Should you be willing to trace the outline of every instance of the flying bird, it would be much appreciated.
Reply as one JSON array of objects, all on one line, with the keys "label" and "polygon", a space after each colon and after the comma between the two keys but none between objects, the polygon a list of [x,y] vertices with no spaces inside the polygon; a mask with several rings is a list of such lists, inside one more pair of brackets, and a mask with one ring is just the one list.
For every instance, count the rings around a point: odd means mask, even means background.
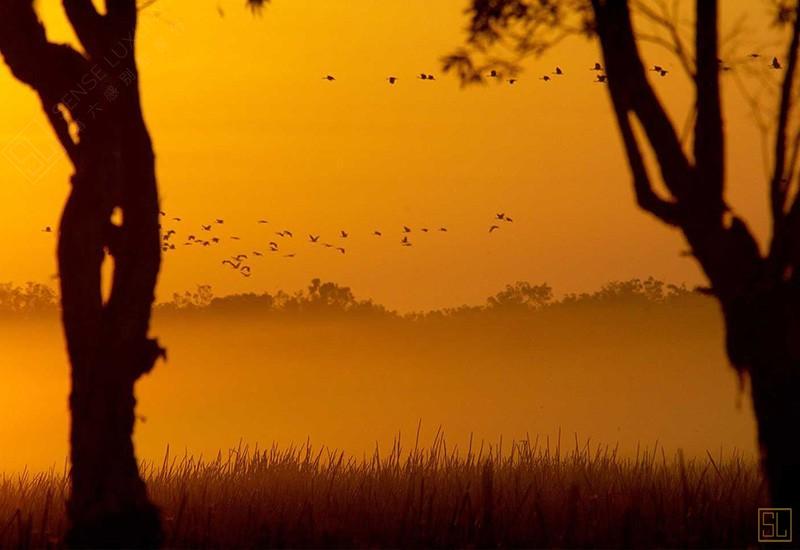
[{"label": "flying bird", "polygon": [[543,75],[545,76],[540,77],[540,80],[542,80],[546,82],[550,81],[552,79],[547,75]]},{"label": "flying bird", "polygon": [[403,232],[405,233],[409,233],[413,230],[407,226],[403,226]]},{"label": "flying bird", "polygon": [[253,251],[252,254],[257,257],[260,257],[264,255],[261,252],[257,251]]},{"label": "flying bird", "polygon": [[440,227],[438,231],[442,232],[446,232],[449,230],[445,227]]},{"label": "flying bird", "polygon": [[329,74],[321,78],[328,81],[330,82],[336,80],[335,77]]},{"label": "flying bird", "polygon": [[233,259],[237,261],[240,261],[244,259],[246,259],[249,257],[245,254],[239,254],[233,257]]},{"label": "flying bird", "polygon": [[552,74],[560,76],[564,75],[563,71],[562,70],[559,66],[556,66],[555,69]]},{"label": "flying bird", "polygon": [[219,237],[214,237],[210,240],[215,244],[218,244],[220,241]]},{"label": "flying bird", "polygon": [[212,227],[211,225],[201,225],[201,228],[205,231],[210,231]]},{"label": "flying bird", "polygon": [[341,229],[340,234],[341,238],[347,238],[349,235],[346,231],[342,230]]},{"label": "flying bird", "polygon": [[241,240],[240,237],[236,236],[230,236],[230,239],[233,240]]},{"label": "flying bird", "polygon": [[507,81],[509,85],[514,85],[517,81],[517,79],[516,79],[510,78],[512,79],[508,79]]},{"label": "flying bird", "polygon": [[602,71],[603,69],[602,65],[598,62],[595,62],[594,66],[590,69],[588,70],[595,71]]},{"label": "flying bird", "polygon": [[270,223],[267,220],[261,219],[256,223],[261,224],[265,224]]},{"label": "flying bird", "polygon": [[596,80],[593,82],[602,83],[606,83],[607,81],[607,75],[603,74],[598,74]]},{"label": "flying bird", "polygon": [[345,254],[346,251],[345,248],[341,247],[337,247],[336,250],[340,252],[341,254]]},{"label": "flying bird", "polygon": [[294,253],[290,253],[292,254],[288,254],[284,255],[284,257],[289,258],[293,258],[297,255]]},{"label": "flying bird", "polygon": [[489,231],[487,232],[491,233],[496,230],[499,229],[499,226],[495,225],[492,225],[489,229]]},{"label": "flying bird", "polygon": [[391,76],[387,77],[387,81],[392,85],[395,84],[398,79],[398,78],[394,76]]},{"label": "flying bird", "polygon": [[492,69],[488,75],[491,78],[496,78],[499,76],[497,71],[494,69]]},{"label": "flying bird", "polygon": [[43,230],[42,228],[42,232],[48,233],[52,233],[53,231],[51,226],[46,226]]},{"label": "flying bird", "polygon": [[382,232],[377,230],[375,231],[373,231],[373,235],[378,236],[382,236]]},{"label": "flying bird", "polygon": [[241,266],[241,261],[233,262],[235,261],[228,259],[226,259],[222,261],[223,265],[227,264],[231,266],[234,269],[238,270]]},{"label": "flying bird", "polygon": [[497,213],[496,215],[496,219],[500,220],[504,220],[505,218],[505,213]]},{"label": "flying bird", "polygon": [[782,68],[782,66],[777,57],[773,57],[772,61],[770,65],[770,68],[774,69],[778,69],[778,70]]},{"label": "flying bird", "polygon": [[214,221],[218,224],[224,224],[224,220],[222,219],[217,219]]},{"label": "flying bird", "polygon": [[310,242],[315,243],[319,241],[320,235],[313,235],[309,234],[309,238]]}]

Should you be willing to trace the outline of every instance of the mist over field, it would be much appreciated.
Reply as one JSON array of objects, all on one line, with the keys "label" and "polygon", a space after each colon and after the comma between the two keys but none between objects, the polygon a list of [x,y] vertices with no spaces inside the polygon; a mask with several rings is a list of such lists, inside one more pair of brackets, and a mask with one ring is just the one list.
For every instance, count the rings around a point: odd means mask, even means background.
[{"label": "mist over field", "polygon": [[[399,432],[404,448],[413,448],[419,422],[422,426],[420,444],[430,444],[440,426],[449,446],[472,447],[528,438],[556,446],[560,429],[562,447],[575,448],[575,441],[619,445],[621,454],[635,455],[638,446],[663,446],[669,456],[680,448],[691,456],[728,454],[735,449],[754,456],[755,430],[748,399],[737,408],[738,379],[726,363],[719,314],[713,300],[685,289],[669,288],[652,280],[610,284],[592,294],[555,299],[546,285],[516,284],[488,300],[485,305],[401,316],[357,297],[348,288],[318,281],[295,294],[243,295],[215,298],[205,286],[156,308],[152,331],[168,349],[168,362],[136,386],[139,403],[135,438],[140,458],[160,462],[168,444],[173,455],[192,454],[210,457],[243,441],[252,445],[311,443],[341,449],[357,457],[374,452],[376,442],[385,453]],[[63,468],[67,447],[68,368],[57,313],[46,297],[38,302],[14,298],[4,286],[0,332],[4,383],[0,388],[0,400],[8,405],[0,412],[2,470]]]}]

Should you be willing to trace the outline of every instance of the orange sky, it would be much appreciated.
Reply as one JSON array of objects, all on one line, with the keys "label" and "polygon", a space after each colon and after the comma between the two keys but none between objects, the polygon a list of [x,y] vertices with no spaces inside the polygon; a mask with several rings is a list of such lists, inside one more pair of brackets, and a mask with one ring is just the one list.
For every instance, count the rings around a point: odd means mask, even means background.
[{"label": "orange sky", "polygon": [[[241,0],[221,0],[226,17],[220,17],[213,1],[162,0],[142,14],[139,43],[145,112],[155,142],[164,210],[185,220],[173,226],[184,236],[218,216],[226,220],[221,236],[238,235],[243,240],[212,249],[183,248],[166,257],[159,287],[160,299],[200,283],[210,283],[218,293],[298,288],[315,276],[348,284],[360,295],[402,310],[477,303],[513,280],[548,281],[560,292],[590,290],[609,280],[651,275],[671,281],[701,282],[696,265],[678,254],[684,247],[678,234],[635,209],[626,166],[604,86],[593,83],[589,67],[600,58],[595,44],[578,38],[565,43],[544,58],[531,61],[517,85],[461,88],[455,78],[441,75],[439,58],[463,42],[464,0],[348,0],[277,0],[258,18],[243,9]],[[55,271],[54,240],[40,229],[56,223],[66,193],[69,165],[47,128],[35,96],[0,70],[0,152],[27,139],[48,168],[34,177],[0,154],[0,216],[4,221],[0,244],[5,260],[0,280],[47,282]],[[726,75],[725,93],[730,200],[762,236],[766,225],[767,202],[758,135],[738,92]],[[670,76],[654,79],[657,90],[681,122],[693,97],[676,61],[659,49],[647,49],[647,60],[670,68]],[[744,54],[756,48],[767,58],[783,50],[762,45],[775,38],[764,34],[765,3],[727,0],[723,4],[725,27],[745,8],[749,10],[748,29],[738,51]],[[281,229],[293,229],[295,240],[280,243],[295,259],[272,255],[252,261],[254,276],[248,280],[219,265],[228,254],[263,250]],[[38,2],[53,39],[70,39],[57,0]],[[346,256],[307,242],[307,233],[318,233],[332,243],[339,229],[349,230]],[[413,248],[398,245],[403,224],[414,227],[447,225],[448,234],[413,234]],[[490,235],[486,232],[496,211],[513,214],[515,222]],[[558,64],[567,74],[548,84],[536,79]],[[422,82],[413,76],[422,71],[437,74],[437,82]],[[401,78],[394,87],[385,81],[390,74]],[[330,72],[338,79],[330,84],[321,77]],[[374,228],[384,231],[381,240],[370,235]],[[255,224],[260,217],[271,221],[267,226]]]}]

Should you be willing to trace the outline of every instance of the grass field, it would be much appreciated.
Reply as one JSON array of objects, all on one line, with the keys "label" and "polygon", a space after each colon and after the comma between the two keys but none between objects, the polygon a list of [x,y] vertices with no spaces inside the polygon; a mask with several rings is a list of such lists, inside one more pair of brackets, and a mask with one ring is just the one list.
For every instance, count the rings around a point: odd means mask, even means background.
[{"label": "grass field", "polygon": [[[679,453],[669,458],[659,446],[624,459],[612,448],[574,442],[569,449],[562,442],[526,440],[460,449],[450,447],[441,433],[430,448],[422,449],[396,441],[391,451],[357,459],[327,448],[315,449],[309,444],[264,450],[243,446],[210,460],[166,454],[163,464],[143,465],[152,496],[162,508],[168,547],[516,547],[569,546],[589,547],[648,546],[671,547],[744,547],[754,543],[756,508],[765,502],[764,488],[756,465],[738,455],[686,459]],[[0,547],[59,546],[65,525],[63,505],[68,485],[62,472],[51,471],[45,474],[4,476],[0,485]]]}]

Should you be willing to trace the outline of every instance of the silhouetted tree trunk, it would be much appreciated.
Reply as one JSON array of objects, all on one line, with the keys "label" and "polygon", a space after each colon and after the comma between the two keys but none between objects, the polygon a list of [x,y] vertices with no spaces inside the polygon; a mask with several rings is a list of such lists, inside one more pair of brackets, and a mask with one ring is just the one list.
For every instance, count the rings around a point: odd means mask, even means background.
[{"label": "silhouetted tree trunk", "polygon": [[[639,53],[627,1],[592,0],[598,34],[604,57],[610,94],[633,176],[634,187],[639,205],[665,222],[681,229],[711,284],[710,292],[719,300],[724,315],[728,356],[740,375],[749,375],[762,459],[774,505],[799,507],[800,501],[800,393],[800,273],[796,269],[800,260],[800,206],[796,199],[789,205],[789,183],[795,176],[796,158],[787,157],[786,126],[792,103],[792,84],[796,70],[800,17],[795,11],[776,133],[775,171],[771,184],[774,230],[770,253],[763,256],[744,221],[732,213],[724,200],[724,137],[719,81],[717,0],[696,1],[695,74],[697,120],[695,126],[693,163],[688,159],[670,121],[649,84]],[[635,116],[657,160],[669,197],[661,197],[652,187],[632,125]]]},{"label": "silhouetted tree trunk", "polygon": [[[30,0],[0,0],[0,52],[16,77],[33,88],[40,98],[46,115],[73,164],[72,188],[61,219],[58,253],[63,322],[72,370],[71,408],[71,493],[68,504],[70,527],[66,542],[72,546],[107,547],[111,546],[146,547],[161,544],[159,511],[151,504],[139,472],[131,438],[134,424],[134,384],[140,376],[150,371],[163,350],[148,335],[151,309],[160,262],[159,211],[152,144],[141,113],[134,43],[137,16],[135,0],[107,0],[105,13],[98,13],[90,0],[64,0],[65,10],[85,52],[48,42]],[[110,297],[104,302],[101,292],[101,268],[106,252],[115,260]],[[119,209],[122,222],[116,225],[111,221],[114,210]]]}]

